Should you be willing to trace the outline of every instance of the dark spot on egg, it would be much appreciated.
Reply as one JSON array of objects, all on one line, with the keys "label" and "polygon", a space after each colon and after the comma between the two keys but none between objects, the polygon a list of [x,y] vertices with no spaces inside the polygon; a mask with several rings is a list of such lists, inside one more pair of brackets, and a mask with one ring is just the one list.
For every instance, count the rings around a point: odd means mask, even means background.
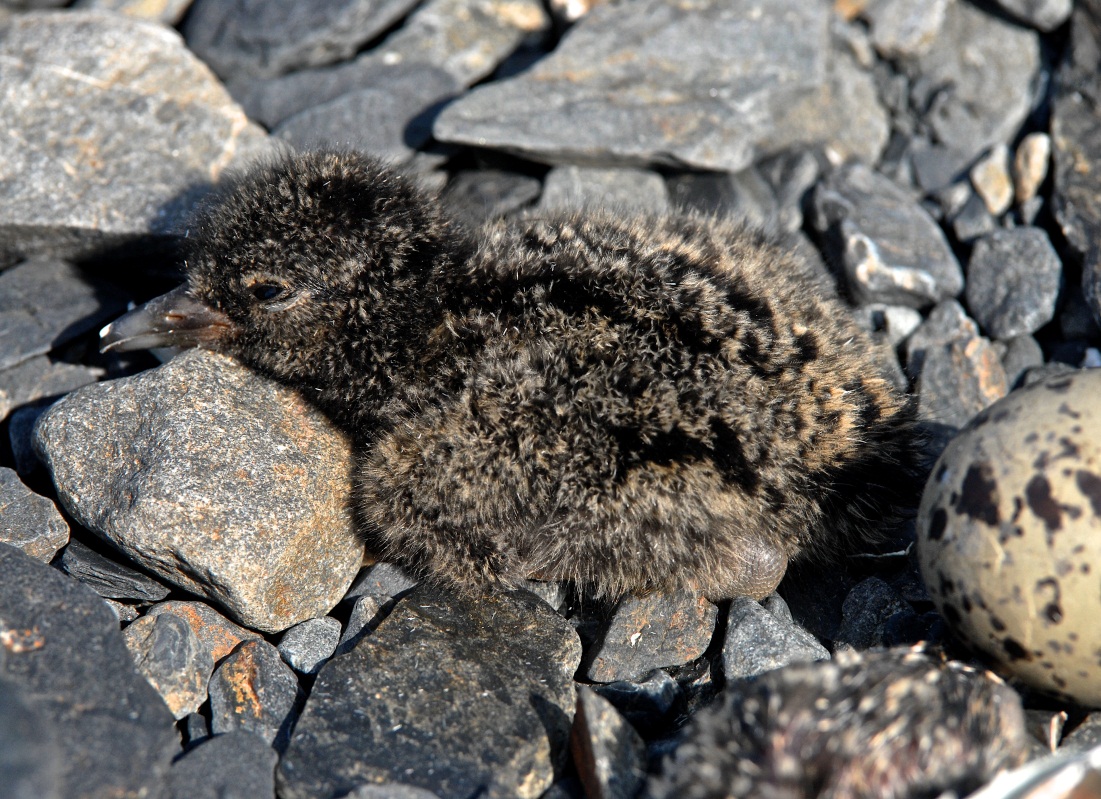
[{"label": "dark spot on egg", "polygon": [[1028,505],[1032,512],[1043,521],[1049,533],[1059,530],[1062,525],[1062,510],[1051,494],[1051,485],[1043,475],[1036,475],[1027,484],[1025,494]]},{"label": "dark spot on egg", "polygon": [[943,610],[945,618],[953,628],[958,628],[958,627],[962,621],[962,617],[958,610],[953,605],[946,605]]},{"label": "dark spot on egg", "polygon": [[961,605],[966,613],[971,613],[973,609],[973,606],[968,596],[964,595],[961,599]]},{"label": "dark spot on egg", "polygon": [[1005,652],[1011,660],[1019,660],[1032,661],[1032,656],[1018,641],[1011,637],[1007,637],[1002,640],[1002,646]]},{"label": "dark spot on egg", "polygon": [[1053,380],[1043,384],[1045,389],[1057,393],[1066,393],[1072,384],[1074,379],[1071,377],[1064,378]]},{"label": "dark spot on egg", "polygon": [[1071,409],[1066,402],[1060,404],[1058,411],[1059,414],[1068,416],[1074,419],[1078,419],[1081,418],[1081,414]]},{"label": "dark spot on egg", "polygon": [[1004,622],[998,617],[991,614],[990,617],[990,624],[993,630],[998,633],[1004,632],[1007,628]]},{"label": "dark spot on egg", "polygon": [[930,520],[928,536],[931,541],[938,541],[942,538],[947,525],[947,512],[942,508],[938,508],[933,514]]},{"label": "dark spot on egg", "polygon": [[1094,515],[1101,517],[1101,477],[1086,470],[1078,470],[1075,475],[1076,483],[1079,491],[1089,499]]},{"label": "dark spot on egg", "polygon": [[1061,606],[1055,603],[1049,603],[1044,608],[1042,612],[1051,624],[1057,624],[1061,622],[1063,618],[1063,612]]},{"label": "dark spot on egg", "polygon": [[988,463],[980,462],[969,467],[965,475],[961,488],[961,496],[955,507],[957,512],[967,516],[973,520],[979,520],[992,527],[999,523],[997,482],[992,468]]}]

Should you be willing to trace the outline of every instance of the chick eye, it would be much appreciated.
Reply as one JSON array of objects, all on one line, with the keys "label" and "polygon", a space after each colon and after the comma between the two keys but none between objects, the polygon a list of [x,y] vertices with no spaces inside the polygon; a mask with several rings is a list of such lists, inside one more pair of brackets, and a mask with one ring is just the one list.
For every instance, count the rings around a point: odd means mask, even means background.
[{"label": "chick eye", "polygon": [[265,282],[259,282],[249,287],[249,290],[254,298],[262,302],[270,302],[280,298],[284,295],[286,291],[285,287],[277,283]]}]

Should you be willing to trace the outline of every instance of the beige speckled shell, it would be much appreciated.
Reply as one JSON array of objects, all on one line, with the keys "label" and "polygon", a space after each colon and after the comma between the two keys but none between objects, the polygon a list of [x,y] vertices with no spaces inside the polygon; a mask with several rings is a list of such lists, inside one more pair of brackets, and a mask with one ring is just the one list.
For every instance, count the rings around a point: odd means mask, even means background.
[{"label": "beige speckled shell", "polygon": [[1004,672],[1038,688],[1070,697],[1085,705],[1101,706],[1101,370],[1087,370],[1053,378],[1016,392],[987,409],[951,442],[934,468],[923,497],[918,522],[919,561],[928,589],[943,616],[962,638],[998,662]]}]

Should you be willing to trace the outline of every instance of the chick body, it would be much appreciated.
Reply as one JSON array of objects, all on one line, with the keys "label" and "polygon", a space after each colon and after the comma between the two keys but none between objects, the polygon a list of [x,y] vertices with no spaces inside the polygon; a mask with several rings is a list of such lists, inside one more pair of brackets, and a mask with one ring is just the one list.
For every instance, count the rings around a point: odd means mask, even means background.
[{"label": "chick body", "polygon": [[293,158],[244,176],[212,202],[194,223],[188,266],[190,295],[227,319],[225,333],[203,342],[298,388],[330,414],[360,445],[355,495],[365,534],[375,552],[458,588],[517,581],[528,576],[574,580],[605,594],[690,587],[714,597],[769,594],[782,576],[788,560],[804,552],[835,558],[875,536],[916,493],[913,411],[878,368],[872,344],[802,260],[764,237],[727,221],[698,216],[622,217],[603,211],[553,215],[496,223],[470,234],[451,224],[435,202],[369,158],[322,152]]}]

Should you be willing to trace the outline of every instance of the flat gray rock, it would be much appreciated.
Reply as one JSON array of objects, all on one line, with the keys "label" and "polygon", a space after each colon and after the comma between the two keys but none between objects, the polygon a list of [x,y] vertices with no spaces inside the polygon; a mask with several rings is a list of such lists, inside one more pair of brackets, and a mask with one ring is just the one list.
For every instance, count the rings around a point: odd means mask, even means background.
[{"label": "flat gray rock", "polygon": [[1062,283],[1062,264],[1045,231],[1035,227],[1022,227],[997,231],[976,241],[967,267],[966,298],[972,314],[986,333],[992,338],[1003,339],[1034,333],[1053,319]]},{"label": "flat gray rock", "polygon": [[723,673],[727,680],[756,676],[765,672],[792,664],[830,659],[829,651],[810,633],[792,621],[789,614],[787,619],[775,615],[756,601],[748,597],[735,597],[731,603],[722,653]]},{"label": "flat gray rock", "polygon": [[177,616],[187,622],[216,665],[244,641],[261,639],[259,634],[236,625],[205,603],[197,601],[171,600],[155,604],[146,612],[146,616],[153,617],[167,613]]},{"label": "flat gray rock", "polygon": [[[36,258],[0,272],[0,370],[6,370],[34,357],[43,355],[83,334],[96,329],[109,319],[125,310],[126,298],[118,289],[99,280],[90,279],[71,263],[51,258]],[[6,205],[0,201],[0,240],[3,236],[2,228]],[[0,194],[4,193],[7,181],[0,183]]]},{"label": "flat gray rock", "polygon": [[[49,773],[41,783],[37,778],[32,784],[54,785],[58,797],[161,796],[171,760],[180,751],[172,716],[158,694],[137,670],[119,632],[117,620],[100,597],[85,586],[9,546],[0,543],[0,636],[0,680],[17,688],[20,697],[44,722],[40,735],[53,741],[57,757],[52,759],[48,749],[41,754]],[[8,786],[8,775],[0,774],[0,784]],[[9,766],[0,753],[0,765]]]},{"label": "flat gray rock", "polygon": [[314,674],[332,655],[341,637],[341,625],[337,619],[327,616],[304,621],[285,631],[280,640],[277,648],[284,661],[298,672],[306,674]]},{"label": "flat gray rock", "polygon": [[308,4],[293,0],[267,0],[257,3],[242,3],[235,0],[195,0],[183,29],[189,47],[225,79],[246,74],[269,78],[297,68],[327,64],[350,57],[365,43],[383,32],[395,23],[416,4],[416,0],[317,0]]},{"label": "flat gray rock", "polygon": [[[268,150],[266,135],[248,120],[206,66],[185,48],[179,35],[165,26],[102,12],[30,13],[11,17],[0,28],[0,61],[5,63],[0,94],[0,118],[20,122],[0,144],[0,256],[10,261],[35,254],[78,257],[142,239],[175,233],[205,186],[217,180],[228,166],[242,164]],[[64,102],[43,102],[43,98],[64,98]]]},{"label": "flat gray rock", "polygon": [[871,39],[877,51],[886,59],[918,55],[930,49],[944,22],[947,8],[952,0],[874,0],[867,4],[864,14],[871,26]]},{"label": "flat gray rock", "polygon": [[133,568],[97,552],[74,538],[66,546],[58,564],[65,573],[91,587],[96,593],[105,598],[154,602],[164,599],[170,592],[166,586]]},{"label": "flat gray rock", "polygon": [[0,782],[8,799],[67,799],[60,793],[64,770],[53,724],[25,698],[21,685],[4,679],[0,679]]},{"label": "flat gray rock", "polygon": [[100,383],[72,393],[46,411],[36,427],[35,447],[51,472],[62,503],[76,519],[167,582],[219,602],[240,624],[273,633],[325,613],[341,599],[360,566],[363,546],[354,531],[348,506],[351,455],[346,441],[321,414],[297,394],[255,374],[226,357],[198,350],[184,353],[166,365],[134,377]]},{"label": "flat gray rock", "polygon": [[634,799],[646,780],[646,750],[642,739],[611,703],[586,686],[579,686],[577,708],[573,726],[571,746],[579,776],[585,787],[586,795],[603,799]]},{"label": "flat gray rock", "polygon": [[860,163],[852,163],[834,171],[817,188],[814,196],[815,226],[818,231],[834,238],[840,251],[849,288],[858,303],[882,303],[921,308],[958,294],[963,289],[963,272],[940,227],[921,206],[888,178]]},{"label": "flat gray rock", "polygon": [[994,0],[999,7],[1025,23],[1045,32],[1051,31],[1063,24],[1071,14],[1073,7],[1073,0]]},{"label": "flat gray rock", "polygon": [[169,799],[273,799],[275,795],[274,772],[277,761],[277,753],[257,735],[243,731],[234,731],[209,738],[190,750],[172,765],[168,779]]},{"label": "flat gray rock", "polygon": [[45,398],[62,395],[85,385],[96,382],[104,376],[104,369],[77,364],[55,361],[45,355],[31,357],[14,366],[0,370],[0,420],[5,419],[14,408]]},{"label": "flat gray rock", "polygon": [[604,208],[619,211],[662,213],[669,209],[669,196],[663,179],[658,173],[648,170],[626,168],[614,169],[574,166],[562,166],[551,169],[546,176],[538,205],[539,209],[576,209]]},{"label": "flat gray rock", "polygon": [[684,165],[728,171],[742,168],[754,160],[758,145],[778,135],[772,114],[825,84],[829,10],[823,4],[781,0],[763,6],[746,0],[704,0],[689,7],[666,0],[642,0],[635,3],[599,5],[568,31],[554,52],[517,77],[479,87],[444,110],[434,125],[437,139],[514,151],[543,162],[606,165],[618,163]]},{"label": "flat gray rock", "polygon": [[161,696],[176,719],[181,719],[196,711],[207,700],[207,687],[213,668],[213,660],[186,621],[175,615],[166,613],[154,617],[144,616],[131,624],[123,631],[124,638],[138,668]]},{"label": "flat gray rock", "polygon": [[394,611],[349,654],[335,658],[322,668],[276,777],[280,796],[286,799],[342,795],[362,783],[405,782],[445,797],[470,796],[536,798],[546,790],[563,764],[575,699],[573,675],[580,659],[580,643],[572,627],[537,598],[523,591],[461,599],[420,585],[400,601]]},{"label": "flat gray rock", "polygon": [[0,542],[16,547],[28,555],[43,562],[49,562],[69,540],[70,532],[68,525],[51,500],[34,493],[21,482],[15,471],[0,466]]}]

